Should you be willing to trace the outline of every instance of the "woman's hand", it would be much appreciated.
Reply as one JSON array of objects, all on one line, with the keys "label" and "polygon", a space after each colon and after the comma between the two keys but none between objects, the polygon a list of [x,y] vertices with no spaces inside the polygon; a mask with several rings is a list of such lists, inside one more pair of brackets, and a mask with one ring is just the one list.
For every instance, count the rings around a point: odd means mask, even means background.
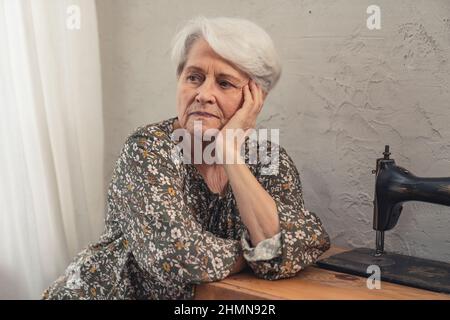
[{"label": "woman's hand", "polygon": [[242,105],[228,122],[222,129],[242,129],[245,131],[254,128],[256,124],[256,119],[262,108],[265,96],[265,94],[261,88],[253,81],[255,80],[250,79],[249,83],[243,87],[243,101]]},{"label": "woman's hand", "polygon": [[242,144],[245,140],[245,137],[249,135],[256,125],[256,119],[262,108],[266,94],[251,78],[249,83],[243,87],[243,102],[241,106],[227,123],[220,131],[216,140],[216,148],[219,152],[219,160],[225,162],[227,154],[231,156],[235,160],[234,155],[239,153]]}]

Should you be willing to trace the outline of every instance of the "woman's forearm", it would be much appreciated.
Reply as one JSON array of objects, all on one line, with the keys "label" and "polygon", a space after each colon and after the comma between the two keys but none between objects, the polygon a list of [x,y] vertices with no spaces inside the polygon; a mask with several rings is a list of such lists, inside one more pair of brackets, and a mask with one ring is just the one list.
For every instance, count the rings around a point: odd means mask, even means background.
[{"label": "woman's forearm", "polygon": [[242,221],[248,229],[252,245],[255,246],[260,242],[277,234],[280,230],[279,223],[279,219],[277,209],[275,202],[267,191],[262,186],[245,164],[223,164],[235,197]]}]

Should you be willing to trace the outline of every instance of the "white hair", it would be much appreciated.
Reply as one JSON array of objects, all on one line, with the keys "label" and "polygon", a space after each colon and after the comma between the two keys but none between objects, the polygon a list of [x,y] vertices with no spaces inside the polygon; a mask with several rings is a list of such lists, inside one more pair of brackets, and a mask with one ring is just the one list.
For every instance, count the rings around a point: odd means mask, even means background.
[{"label": "white hair", "polygon": [[268,93],[275,85],[279,79],[281,74],[281,65],[278,56],[271,38],[263,29],[254,23],[244,19],[236,18],[219,17],[215,18],[206,18],[201,16],[187,22],[187,23],[175,36],[172,43],[172,60],[176,67],[177,76],[179,77],[182,72],[186,62],[189,51],[195,41],[201,38],[205,40],[214,51],[220,56],[233,64],[246,73]]}]

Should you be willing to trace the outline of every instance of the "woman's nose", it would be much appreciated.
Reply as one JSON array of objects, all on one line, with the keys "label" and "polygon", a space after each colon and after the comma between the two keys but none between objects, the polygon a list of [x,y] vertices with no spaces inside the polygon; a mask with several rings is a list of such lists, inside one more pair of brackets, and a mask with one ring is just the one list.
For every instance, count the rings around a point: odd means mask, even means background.
[{"label": "woman's nose", "polygon": [[215,99],[214,90],[215,90],[214,86],[214,82],[207,79],[197,88],[196,102],[197,102],[201,104],[205,104],[209,103],[211,104],[215,103]]}]

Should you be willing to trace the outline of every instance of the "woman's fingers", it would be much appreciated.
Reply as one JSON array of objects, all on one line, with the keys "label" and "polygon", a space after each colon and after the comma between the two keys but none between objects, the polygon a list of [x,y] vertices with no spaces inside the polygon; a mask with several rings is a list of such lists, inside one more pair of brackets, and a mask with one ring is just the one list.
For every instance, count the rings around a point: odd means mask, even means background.
[{"label": "woman's fingers", "polygon": [[258,110],[262,104],[263,100],[263,93],[261,88],[257,85],[255,81],[251,79],[248,84],[243,87],[244,99],[244,103],[247,106],[254,107],[251,109],[256,109],[257,112]]},{"label": "woman's fingers", "polygon": [[261,109],[263,100],[262,97],[262,89],[258,86],[254,80],[252,80],[250,81],[250,85],[253,101],[253,111],[258,114]]},{"label": "woman's fingers", "polygon": [[243,87],[244,98],[244,102],[242,108],[245,109],[250,110],[253,104],[253,98],[249,84],[248,84]]},{"label": "woman's fingers", "polygon": [[255,81],[251,79],[248,84],[243,87],[243,104],[241,108],[238,112],[241,118],[241,127],[247,128],[250,127],[254,127],[256,123],[256,118],[262,109],[263,99],[264,101],[262,89],[257,85]]}]

